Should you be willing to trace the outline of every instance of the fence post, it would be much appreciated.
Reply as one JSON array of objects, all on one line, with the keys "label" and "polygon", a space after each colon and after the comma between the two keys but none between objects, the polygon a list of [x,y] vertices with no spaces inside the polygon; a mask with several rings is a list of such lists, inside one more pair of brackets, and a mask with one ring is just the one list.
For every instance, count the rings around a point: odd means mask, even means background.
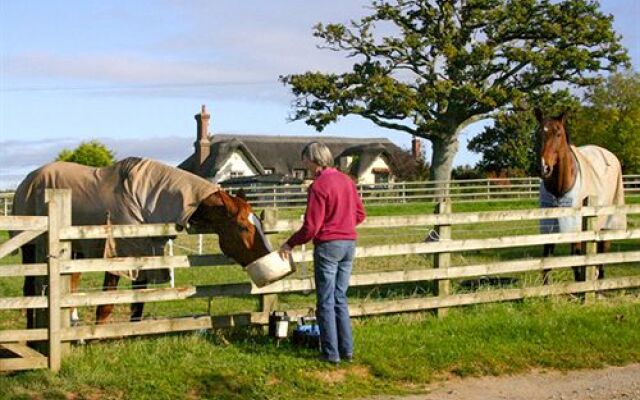
[{"label": "fence post", "polygon": [[[264,215],[262,223],[264,231],[271,231],[275,230],[277,224],[278,218],[278,210],[275,204],[273,208],[266,208],[264,211]],[[259,296],[259,311],[268,313],[276,309],[278,304],[278,294],[264,294]]]},{"label": "fence post", "polygon": [[[585,231],[592,232],[596,231],[598,216],[589,216],[587,217],[582,217],[582,230]],[[585,269],[584,275],[586,282],[595,282],[598,278],[598,274],[597,267],[593,265],[580,267]],[[584,249],[584,254],[587,256],[597,254],[598,249],[597,248],[598,244],[597,241],[589,241],[583,243]],[[583,201],[583,206],[595,206],[597,203],[595,196],[589,196]],[[584,296],[584,302],[586,303],[593,302],[596,298],[596,292],[587,292]]]},{"label": "fence post", "polygon": [[[451,263],[451,253],[434,253],[434,268],[448,268]],[[436,295],[441,298],[450,295],[450,280],[446,279],[441,280],[437,280]],[[440,241],[451,239],[451,225],[438,225],[434,227]],[[435,213],[438,214],[450,214],[452,209],[450,200],[446,200],[438,203],[436,206]],[[448,308],[439,308],[436,310],[438,317],[442,317],[447,316]]]},{"label": "fence post", "polygon": [[49,220],[48,233],[48,314],[48,339],[49,343],[48,360],[49,368],[55,372],[59,371],[61,366],[61,359],[63,350],[61,336],[62,329],[70,327],[70,310],[61,311],[61,297],[70,291],[70,280],[68,276],[64,277],[59,273],[62,261],[71,257],[71,247],[69,242],[60,242],[60,230],[71,225],[71,191],[67,189],[63,190],[56,190],[46,189],[45,198],[47,202]]}]

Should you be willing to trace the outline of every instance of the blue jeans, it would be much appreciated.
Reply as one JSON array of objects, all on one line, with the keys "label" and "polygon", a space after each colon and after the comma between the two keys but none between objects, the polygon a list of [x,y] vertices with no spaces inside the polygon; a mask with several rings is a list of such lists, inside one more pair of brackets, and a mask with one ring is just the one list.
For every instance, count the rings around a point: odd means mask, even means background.
[{"label": "blue jeans", "polygon": [[316,244],[314,250],[314,264],[317,299],[316,314],[320,330],[321,348],[324,357],[331,361],[338,361],[342,358],[351,358],[353,354],[353,338],[346,296],[350,278],[355,250],[355,240],[336,240]]}]

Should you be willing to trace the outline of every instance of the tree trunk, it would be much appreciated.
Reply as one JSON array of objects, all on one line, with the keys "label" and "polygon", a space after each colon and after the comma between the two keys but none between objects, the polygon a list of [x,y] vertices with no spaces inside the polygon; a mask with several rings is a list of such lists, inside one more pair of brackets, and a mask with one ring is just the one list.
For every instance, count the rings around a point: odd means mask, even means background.
[{"label": "tree trunk", "polygon": [[[458,135],[452,134],[450,138],[445,139],[437,138],[432,139],[432,160],[430,170],[430,181],[447,181],[451,179],[451,175],[454,158],[457,153],[459,144],[458,139]],[[448,184],[441,182],[436,184],[438,199],[436,200],[441,201],[449,195],[449,189]]]}]

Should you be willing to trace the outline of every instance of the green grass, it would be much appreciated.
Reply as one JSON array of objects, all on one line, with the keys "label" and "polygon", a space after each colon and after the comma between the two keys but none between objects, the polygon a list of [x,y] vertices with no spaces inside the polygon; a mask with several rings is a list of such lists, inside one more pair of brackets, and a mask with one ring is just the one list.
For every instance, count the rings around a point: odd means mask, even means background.
[{"label": "green grass", "polygon": [[[93,343],[87,346],[73,346],[58,376],[42,370],[0,376],[0,398],[40,398],[189,399],[193,398],[258,399],[356,398],[379,393],[406,393],[421,390],[426,383],[451,376],[494,375],[543,368],[576,369],[640,361],[640,303],[637,290],[610,293],[607,300],[591,305],[582,305],[564,297],[451,309],[448,318],[438,320],[428,312],[353,320],[358,362],[336,368],[317,362],[313,351],[299,348],[285,342],[277,348],[260,328],[200,334],[170,335]],[[433,295],[432,283],[422,282],[353,288],[349,290],[350,303]],[[453,226],[454,239],[537,234],[537,223],[533,221]],[[175,270],[177,285],[247,282],[249,277],[237,266]],[[401,227],[390,229],[364,229],[360,231],[359,245],[366,246],[395,243],[421,242],[431,227]],[[355,260],[354,272],[433,268],[433,256],[410,255]],[[457,266],[541,256],[540,246],[487,251],[467,251],[453,255],[453,265]],[[206,313],[210,308],[206,298],[189,301],[148,303],[144,312],[147,317],[180,316]],[[258,297],[213,298],[210,313],[220,315],[258,309]],[[433,212],[433,204],[410,203],[367,207],[368,215],[413,215]],[[535,202],[508,202],[453,204],[456,212],[535,208]],[[280,309],[313,306],[315,293],[279,295]],[[24,316],[18,311],[0,312],[0,329],[14,329],[24,326]],[[0,296],[21,296],[22,278],[0,278]],[[513,274],[519,281],[506,287],[538,286],[541,278],[539,273]],[[607,267],[607,277],[638,275],[637,264]],[[83,274],[81,286],[85,289],[100,290],[102,273]],[[219,253],[216,236],[205,236],[205,253]],[[616,242],[613,250],[638,250],[636,240]],[[181,236],[177,244],[193,250],[197,247],[195,237]],[[114,320],[127,320],[128,306],[116,306]],[[554,280],[573,280],[570,269],[554,272]],[[312,265],[307,263],[296,273],[295,277],[312,276]],[[284,232],[270,237],[273,244],[278,246],[291,233]],[[80,310],[85,323],[92,323],[93,308]],[[279,218],[297,218],[303,210],[286,210]],[[20,263],[18,254],[0,259],[0,264]],[[460,281],[453,281],[453,292],[465,292]],[[640,216],[632,216],[629,226],[640,227]],[[568,254],[567,246],[559,246],[557,254]],[[176,246],[176,255],[192,252]],[[0,232],[0,243],[7,239],[6,232]],[[120,287],[128,287],[123,279]]]},{"label": "green grass", "polygon": [[428,313],[410,314],[354,320],[356,362],[335,367],[316,361],[315,352],[283,342],[278,347],[260,330],[204,334],[169,335],[147,338],[100,342],[85,346],[74,346],[64,361],[59,376],[43,370],[0,376],[0,398],[13,399],[68,398],[135,399],[275,399],[357,398],[373,394],[419,392],[427,383],[453,376],[495,375],[525,371],[534,368],[576,369],[616,365],[640,361],[640,304],[637,299],[612,298],[605,302],[584,306],[572,301],[555,299],[486,305],[450,310],[449,317],[439,320]]}]

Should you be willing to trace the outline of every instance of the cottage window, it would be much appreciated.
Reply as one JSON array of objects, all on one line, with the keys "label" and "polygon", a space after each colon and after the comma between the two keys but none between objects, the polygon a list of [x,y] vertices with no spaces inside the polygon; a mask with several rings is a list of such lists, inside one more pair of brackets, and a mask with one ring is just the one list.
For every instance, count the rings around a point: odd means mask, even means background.
[{"label": "cottage window", "polygon": [[298,179],[304,180],[305,179],[306,171],[307,170],[301,169],[295,169],[293,172],[293,176]]},{"label": "cottage window", "polygon": [[383,172],[374,172],[374,182],[377,184],[388,183],[389,181],[389,172],[387,171]]},{"label": "cottage window", "polygon": [[236,177],[240,177],[244,176],[244,172],[242,171],[231,171],[230,176],[232,178]]},{"label": "cottage window", "polygon": [[273,174],[274,170],[273,168],[265,168],[264,170],[264,174],[267,175]]}]

